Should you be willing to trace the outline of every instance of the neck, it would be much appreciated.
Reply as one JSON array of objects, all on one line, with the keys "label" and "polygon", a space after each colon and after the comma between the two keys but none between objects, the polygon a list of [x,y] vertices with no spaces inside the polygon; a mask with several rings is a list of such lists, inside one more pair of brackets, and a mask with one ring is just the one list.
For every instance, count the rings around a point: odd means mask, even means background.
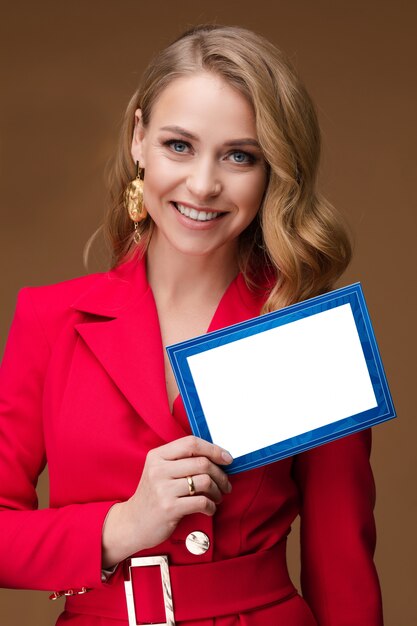
[{"label": "neck", "polygon": [[148,281],[156,298],[162,297],[166,302],[178,303],[191,300],[212,298],[217,299],[221,296],[238,272],[236,245],[221,248],[209,255],[195,255],[185,254],[172,248],[169,242],[161,241],[154,232],[147,253],[147,269]]}]

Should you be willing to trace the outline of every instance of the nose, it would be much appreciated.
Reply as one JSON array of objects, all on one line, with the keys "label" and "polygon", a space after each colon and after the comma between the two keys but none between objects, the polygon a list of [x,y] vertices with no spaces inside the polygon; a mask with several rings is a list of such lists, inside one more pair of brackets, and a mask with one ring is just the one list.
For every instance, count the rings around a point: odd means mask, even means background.
[{"label": "nose", "polygon": [[200,201],[217,196],[220,192],[222,187],[220,179],[217,171],[216,164],[212,163],[209,159],[195,159],[191,165],[187,176],[186,185],[188,190],[194,197]]}]

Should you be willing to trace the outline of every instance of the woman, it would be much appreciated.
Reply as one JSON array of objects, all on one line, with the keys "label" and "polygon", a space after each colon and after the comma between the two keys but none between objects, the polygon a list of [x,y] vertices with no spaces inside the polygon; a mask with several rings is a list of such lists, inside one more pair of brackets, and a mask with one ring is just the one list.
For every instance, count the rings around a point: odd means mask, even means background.
[{"label": "woman", "polygon": [[[359,433],[271,465],[228,478],[224,468],[232,461],[227,451],[192,436],[164,346],[231,324],[328,290],[347,265],[351,252],[345,232],[330,207],[315,193],[320,141],[316,117],[309,97],[281,53],[260,36],[240,28],[203,26],[189,31],[155,58],[128,106],[113,178],[113,206],[106,225],[113,252],[112,271],[51,286],[21,291],[1,373],[0,480],[1,484],[0,581],[3,586],[56,590],[54,596],[67,595],[66,608],[57,623],[78,626],[155,623],[200,625],[379,626],[382,622],[379,586],[372,559],[375,540],[373,516],[374,488],[369,462],[370,432]],[[302,599],[289,580],[285,562],[285,540],[296,514],[302,518]],[[51,508],[39,512],[36,508],[36,481],[47,460],[49,466]]]}]

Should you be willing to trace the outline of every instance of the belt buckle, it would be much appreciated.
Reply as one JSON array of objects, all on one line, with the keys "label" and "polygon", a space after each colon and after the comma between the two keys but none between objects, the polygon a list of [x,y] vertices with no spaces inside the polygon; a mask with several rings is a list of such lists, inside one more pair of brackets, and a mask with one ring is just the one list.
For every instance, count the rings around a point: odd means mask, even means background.
[{"label": "belt buckle", "polygon": [[155,626],[175,626],[171,583],[169,571],[168,556],[149,556],[145,557],[136,557],[132,558],[127,561],[128,578],[124,582],[127,606],[128,614],[128,620],[129,626],[143,626],[137,623],[136,618],[136,613],[131,573],[131,570],[136,567],[140,567],[159,566],[161,571],[162,588],[166,622],[152,625]]}]

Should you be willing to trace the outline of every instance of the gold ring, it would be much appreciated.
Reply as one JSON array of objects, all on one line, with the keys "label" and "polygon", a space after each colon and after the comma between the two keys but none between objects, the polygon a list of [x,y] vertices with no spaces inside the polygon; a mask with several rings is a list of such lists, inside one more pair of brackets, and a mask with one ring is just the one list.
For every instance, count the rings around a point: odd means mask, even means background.
[{"label": "gold ring", "polygon": [[190,497],[191,496],[195,495],[196,491],[193,479],[191,476],[187,476],[186,478],[187,480],[189,492]]}]

